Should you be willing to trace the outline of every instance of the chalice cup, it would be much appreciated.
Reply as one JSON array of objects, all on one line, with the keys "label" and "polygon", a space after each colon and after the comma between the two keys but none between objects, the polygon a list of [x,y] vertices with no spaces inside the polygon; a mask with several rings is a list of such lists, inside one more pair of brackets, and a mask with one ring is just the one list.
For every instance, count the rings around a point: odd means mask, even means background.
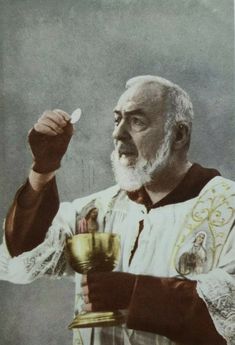
[{"label": "chalice cup", "polygon": [[[93,233],[86,233],[75,235],[67,240],[67,253],[70,265],[77,273],[86,274],[93,271],[98,272],[112,271],[116,266],[118,262],[120,254],[120,239],[119,235],[111,233],[100,233],[97,232]],[[77,315],[69,326],[69,329],[75,328],[98,327],[111,326],[123,323],[124,319],[123,314],[119,310],[115,311],[93,312],[82,312]]]}]

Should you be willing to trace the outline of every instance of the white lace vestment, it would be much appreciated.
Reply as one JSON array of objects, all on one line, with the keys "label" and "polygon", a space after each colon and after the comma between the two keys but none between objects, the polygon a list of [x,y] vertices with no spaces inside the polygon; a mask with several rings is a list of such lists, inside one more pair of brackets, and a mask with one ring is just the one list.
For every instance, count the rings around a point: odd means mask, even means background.
[{"label": "white lace vestment", "polygon": [[[215,177],[202,189],[198,197],[182,202],[151,209],[148,213],[144,205],[135,203],[129,199],[127,195],[116,186],[82,199],[78,199],[70,203],[62,203],[43,243],[32,250],[13,258],[9,255],[5,242],[0,248],[0,279],[22,284],[29,283],[38,278],[45,275],[55,277],[74,276],[76,284],[75,303],[75,313],[80,311],[82,303],[80,285],[80,274],[74,274],[66,261],[64,253],[64,246],[67,237],[75,234],[76,221],[90,203],[99,209],[98,223],[101,230],[121,234],[121,259],[116,270],[137,274],[141,274],[164,277],[174,277],[179,276],[179,259],[192,245],[194,239],[199,232],[206,233],[207,239],[205,248],[206,254],[206,259],[202,267],[202,273],[191,272],[186,277],[197,281],[197,292],[206,304],[217,331],[226,339],[229,345],[235,345],[235,233],[234,229],[235,209],[235,192],[234,183],[221,177]],[[94,329],[94,345],[174,345],[172,341],[164,337],[145,332],[129,330],[124,326],[120,327],[98,328]],[[91,329],[82,329],[74,331],[74,345],[90,345]],[[129,259],[138,233],[139,223],[143,219],[144,227],[140,235],[138,248],[129,266]]]}]

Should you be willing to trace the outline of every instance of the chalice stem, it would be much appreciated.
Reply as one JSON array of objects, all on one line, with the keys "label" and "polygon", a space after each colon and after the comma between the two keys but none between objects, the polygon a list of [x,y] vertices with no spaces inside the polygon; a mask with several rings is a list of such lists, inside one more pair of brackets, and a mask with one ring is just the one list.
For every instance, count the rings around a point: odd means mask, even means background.
[{"label": "chalice stem", "polygon": [[92,248],[94,252],[95,249],[95,232],[93,229],[91,234],[92,236]]}]

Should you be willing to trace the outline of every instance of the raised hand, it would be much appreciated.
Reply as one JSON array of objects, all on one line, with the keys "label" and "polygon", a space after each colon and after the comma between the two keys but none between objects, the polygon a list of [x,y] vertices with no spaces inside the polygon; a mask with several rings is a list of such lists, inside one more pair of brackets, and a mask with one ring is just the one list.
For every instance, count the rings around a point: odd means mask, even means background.
[{"label": "raised hand", "polygon": [[71,117],[65,112],[56,108],[55,110],[51,111],[45,111],[34,126],[29,132],[28,139],[33,156],[33,163],[32,168],[35,172],[42,173],[48,173],[57,170],[60,166],[62,158],[66,151],[71,138],[73,134],[73,126],[70,122]]}]

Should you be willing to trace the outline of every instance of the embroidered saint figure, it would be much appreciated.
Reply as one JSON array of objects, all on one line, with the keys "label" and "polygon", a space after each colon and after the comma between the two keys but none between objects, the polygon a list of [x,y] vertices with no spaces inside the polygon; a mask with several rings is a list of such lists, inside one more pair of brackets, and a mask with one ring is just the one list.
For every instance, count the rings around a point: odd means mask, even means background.
[{"label": "embroidered saint figure", "polygon": [[199,231],[196,235],[193,241],[193,244],[191,248],[187,251],[182,254],[179,259],[179,273],[183,275],[194,274],[198,274],[203,273],[203,266],[207,259],[206,250],[206,233],[203,231]]},{"label": "embroidered saint figure", "polygon": [[97,231],[98,231],[99,225],[97,220],[98,214],[98,210],[95,206],[94,208],[90,209],[86,216],[79,220],[78,221],[77,227],[78,233],[93,233]]}]

